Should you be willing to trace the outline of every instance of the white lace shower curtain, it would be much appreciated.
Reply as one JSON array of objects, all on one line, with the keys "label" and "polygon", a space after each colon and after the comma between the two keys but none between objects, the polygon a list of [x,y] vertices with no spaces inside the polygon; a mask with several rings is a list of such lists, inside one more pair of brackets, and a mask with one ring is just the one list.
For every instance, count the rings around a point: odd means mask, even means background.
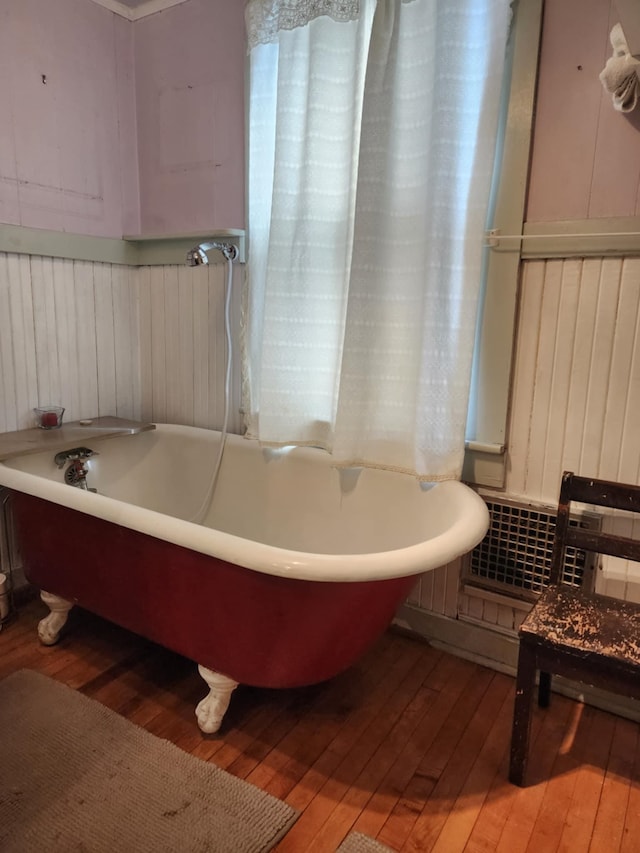
[{"label": "white lace shower curtain", "polygon": [[481,272],[482,245],[493,163],[509,13],[507,0],[249,0],[247,11],[251,66],[249,149],[249,269],[245,325],[244,403],[249,434],[268,444],[311,444],[331,450],[338,464],[381,467],[418,474],[421,479],[436,480],[460,477]]}]

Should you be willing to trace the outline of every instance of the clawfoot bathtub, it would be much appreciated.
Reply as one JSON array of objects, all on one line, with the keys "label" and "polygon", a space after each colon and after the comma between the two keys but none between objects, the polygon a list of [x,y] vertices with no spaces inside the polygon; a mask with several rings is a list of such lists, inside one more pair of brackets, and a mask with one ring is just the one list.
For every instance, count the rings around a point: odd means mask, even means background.
[{"label": "clawfoot bathtub", "polygon": [[160,425],[152,432],[92,441],[86,483],[98,493],[68,486],[51,453],[31,453],[0,463],[0,484],[11,490],[13,514],[28,580],[41,589],[51,612],[38,627],[42,643],[56,643],[71,606],[75,603],[196,661],[209,690],[195,712],[201,730],[212,733],[219,727],[236,684],[289,688],[326,680],[351,665],[389,625],[397,609],[421,573],[445,564],[474,547],[486,533],[488,516],[484,501],[463,483],[449,481],[426,487],[406,475],[365,469],[337,470],[326,452],[307,448],[269,450],[241,437],[229,435],[214,498],[198,524],[216,455],[219,433],[191,427]]}]

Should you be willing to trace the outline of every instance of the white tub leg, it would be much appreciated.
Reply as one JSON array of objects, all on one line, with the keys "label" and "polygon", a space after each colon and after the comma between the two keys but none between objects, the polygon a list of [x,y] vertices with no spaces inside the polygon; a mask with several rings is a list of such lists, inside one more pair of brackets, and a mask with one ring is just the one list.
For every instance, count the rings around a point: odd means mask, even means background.
[{"label": "white tub leg", "polygon": [[199,728],[206,733],[215,733],[219,729],[224,715],[228,707],[233,690],[238,686],[237,682],[226,676],[198,665],[198,671],[209,687],[209,692],[198,704],[195,711]]},{"label": "white tub leg", "polygon": [[50,646],[56,644],[59,639],[61,631],[67,620],[69,611],[73,607],[73,603],[54,594],[42,590],[40,596],[42,600],[50,610],[50,614],[42,619],[38,625],[38,635],[40,640],[43,645]]}]

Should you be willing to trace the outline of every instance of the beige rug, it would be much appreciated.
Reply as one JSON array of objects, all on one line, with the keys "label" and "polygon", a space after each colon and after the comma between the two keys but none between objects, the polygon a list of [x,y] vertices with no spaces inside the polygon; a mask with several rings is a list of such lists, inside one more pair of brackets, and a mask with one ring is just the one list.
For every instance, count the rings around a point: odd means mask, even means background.
[{"label": "beige rug", "polygon": [[392,849],[377,841],[361,833],[353,832],[347,836],[335,853],[395,853]]},{"label": "beige rug", "polygon": [[38,673],[22,670],[0,681],[0,850],[6,853],[143,853],[258,853],[270,850],[297,819],[298,813],[280,800],[146,732],[95,701]]}]

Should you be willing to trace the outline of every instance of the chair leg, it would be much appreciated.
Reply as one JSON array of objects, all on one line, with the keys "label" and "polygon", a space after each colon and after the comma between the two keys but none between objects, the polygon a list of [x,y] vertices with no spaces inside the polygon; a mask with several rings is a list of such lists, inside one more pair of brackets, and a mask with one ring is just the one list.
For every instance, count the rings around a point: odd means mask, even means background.
[{"label": "chair leg", "polygon": [[551,673],[542,671],[540,671],[539,676],[538,699],[538,705],[542,708],[546,708],[550,706],[551,683]]},{"label": "chair leg", "polygon": [[521,640],[519,652],[511,745],[509,779],[515,785],[523,787],[528,757],[532,712],[532,702],[535,689],[535,678],[536,672],[535,655]]}]

